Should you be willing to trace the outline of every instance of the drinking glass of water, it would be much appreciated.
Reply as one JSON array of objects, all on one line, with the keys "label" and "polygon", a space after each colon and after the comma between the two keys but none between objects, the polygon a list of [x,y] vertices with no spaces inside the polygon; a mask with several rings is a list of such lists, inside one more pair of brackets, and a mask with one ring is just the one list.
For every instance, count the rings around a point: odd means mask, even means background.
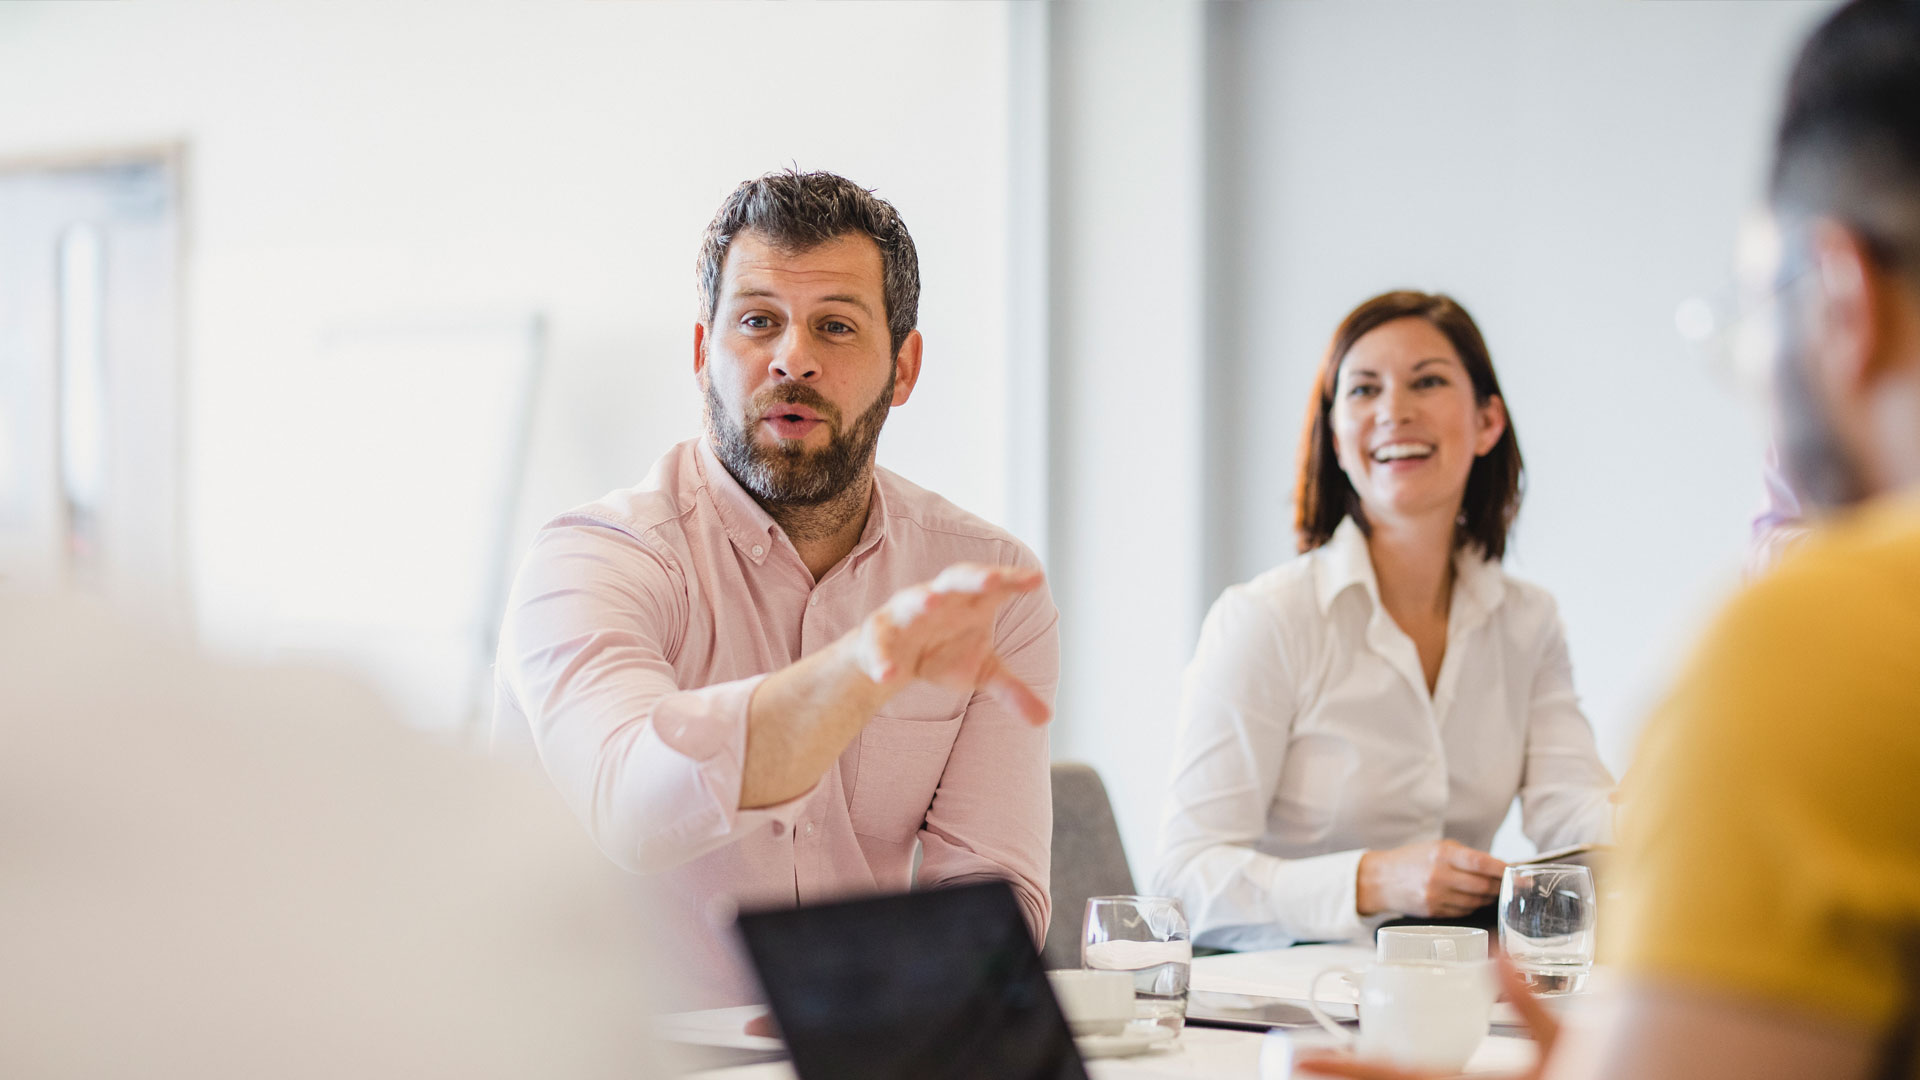
[{"label": "drinking glass of water", "polygon": [[1177,898],[1127,895],[1090,898],[1086,906],[1081,962],[1085,968],[1131,972],[1134,980],[1136,1023],[1158,1024],[1178,1034],[1184,1026],[1192,954],[1189,927]]},{"label": "drinking glass of water", "polygon": [[1500,944],[1535,993],[1545,995],[1577,993],[1585,988],[1594,958],[1595,889],[1589,868],[1565,863],[1509,866],[1503,877],[1499,909]]}]

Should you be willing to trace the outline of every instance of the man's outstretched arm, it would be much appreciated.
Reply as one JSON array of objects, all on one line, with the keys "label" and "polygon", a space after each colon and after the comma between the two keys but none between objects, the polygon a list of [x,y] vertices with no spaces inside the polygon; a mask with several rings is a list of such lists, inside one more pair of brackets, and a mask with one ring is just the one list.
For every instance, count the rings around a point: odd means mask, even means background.
[{"label": "man's outstretched arm", "polygon": [[671,561],[615,529],[569,524],[540,534],[515,587],[503,628],[497,674],[504,704],[522,713],[503,719],[529,725],[549,776],[607,856],[630,871],[655,871],[684,863],[754,830],[798,815],[797,799],[811,790],[882,702],[915,678],[988,686],[998,696],[1025,703],[1021,713],[1040,722],[1046,711],[1022,684],[1005,677],[990,649],[992,610],[1008,596],[1038,587],[1038,572],[959,568],[939,581],[908,589],[830,648],[773,673],[688,689],[678,686],[670,660],[688,626],[685,585]]}]

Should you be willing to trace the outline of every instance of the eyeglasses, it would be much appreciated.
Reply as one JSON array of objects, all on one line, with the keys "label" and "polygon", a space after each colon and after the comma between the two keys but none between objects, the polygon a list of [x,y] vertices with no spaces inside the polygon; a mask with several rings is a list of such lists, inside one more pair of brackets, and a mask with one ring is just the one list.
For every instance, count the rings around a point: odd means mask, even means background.
[{"label": "eyeglasses", "polygon": [[1778,308],[1783,296],[1809,274],[1807,266],[1779,276],[1768,289],[1758,293],[1729,284],[1711,295],[1690,297],[1676,307],[1674,319],[1677,332],[1695,350],[1716,378],[1743,394],[1757,396],[1765,392],[1770,375],[1769,366],[1780,346]]},{"label": "eyeglasses", "polygon": [[[1729,284],[1711,295],[1688,298],[1679,304],[1674,314],[1676,330],[1702,357],[1715,375],[1744,393],[1763,393],[1770,375],[1769,368],[1782,343],[1776,340],[1780,327],[1778,309],[1783,297],[1811,274],[1813,268],[1803,230],[1796,228],[1784,233],[1768,219],[1754,219],[1743,227],[1736,261],[1743,267],[1756,271],[1767,268],[1768,284],[1762,288]],[[1850,224],[1870,260],[1883,270],[1898,275],[1909,261],[1898,247],[1864,228]],[[1750,281],[1760,275],[1752,273],[1736,275]]]},{"label": "eyeglasses", "polygon": [[1747,397],[1761,397],[1767,390],[1772,356],[1779,354],[1779,307],[1783,298],[1807,276],[1811,266],[1803,243],[1792,243],[1770,217],[1753,216],[1742,227],[1736,249],[1735,279],[1712,294],[1690,298],[1679,303],[1674,315],[1676,328],[1717,379]]}]

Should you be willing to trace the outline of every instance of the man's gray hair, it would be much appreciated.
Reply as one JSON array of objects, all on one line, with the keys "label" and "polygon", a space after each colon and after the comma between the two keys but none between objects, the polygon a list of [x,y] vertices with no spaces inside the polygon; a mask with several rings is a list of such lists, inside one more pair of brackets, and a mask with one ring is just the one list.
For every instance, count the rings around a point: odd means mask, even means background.
[{"label": "man's gray hair", "polygon": [[827,172],[801,172],[789,169],[771,173],[741,183],[722,204],[705,233],[697,267],[701,309],[709,326],[716,314],[724,262],[732,240],[743,232],[753,232],[780,250],[797,253],[848,234],[866,235],[878,246],[881,258],[886,316],[891,342],[891,355],[896,356],[908,335],[915,329],[920,288],[916,248],[895,207],[846,178]]}]

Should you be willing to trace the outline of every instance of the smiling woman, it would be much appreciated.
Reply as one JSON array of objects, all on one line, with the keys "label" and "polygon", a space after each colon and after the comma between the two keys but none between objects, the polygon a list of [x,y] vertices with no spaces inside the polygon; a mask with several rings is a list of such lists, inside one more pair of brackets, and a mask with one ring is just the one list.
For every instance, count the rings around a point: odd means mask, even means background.
[{"label": "smiling woman", "polygon": [[1485,851],[1517,794],[1528,836],[1542,848],[1606,838],[1611,781],[1573,691],[1570,664],[1554,601],[1542,589],[1507,576],[1499,563],[1520,501],[1523,461],[1484,340],[1467,311],[1444,295],[1393,291],[1364,302],[1342,321],[1322,362],[1304,436],[1296,509],[1301,556],[1223,594],[1209,615],[1186,679],[1178,754],[1163,825],[1157,887],[1186,901],[1199,944],[1246,949],[1358,937],[1393,917],[1449,918],[1471,916],[1497,894],[1504,865]]},{"label": "smiling woman", "polygon": [[[1310,551],[1327,543],[1342,520],[1352,514],[1365,531],[1367,506],[1350,478],[1350,463],[1342,459],[1337,442],[1338,415],[1352,421],[1358,400],[1378,397],[1384,387],[1378,365],[1399,354],[1413,362],[1405,375],[1420,374],[1427,382],[1408,389],[1423,401],[1438,397],[1456,406],[1462,404],[1459,389],[1471,388],[1474,410],[1499,416],[1478,416],[1480,433],[1491,429],[1496,436],[1488,447],[1475,447],[1469,470],[1463,461],[1447,462],[1446,481],[1465,470],[1464,491],[1455,491],[1460,520],[1453,542],[1477,546],[1488,559],[1503,558],[1507,532],[1520,507],[1525,467],[1485,341],[1471,316],[1450,296],[1395,290],[1365,301],[1341,322],[1319,371],[1303,437],[1296,494],[1296,525],[1300,552]],[[1381,458],[1432,456],[1384,445],[1373,450]]]}]

